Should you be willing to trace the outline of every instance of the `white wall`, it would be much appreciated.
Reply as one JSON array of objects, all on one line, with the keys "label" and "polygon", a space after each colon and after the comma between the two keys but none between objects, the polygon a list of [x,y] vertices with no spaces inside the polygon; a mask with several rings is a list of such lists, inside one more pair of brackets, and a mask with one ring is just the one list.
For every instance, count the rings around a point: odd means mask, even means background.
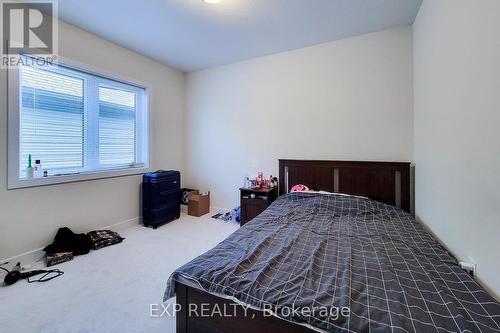
[{"label": "white wall", "polygon": [[412,44],[411,27],[402,27],[283,53],[189,74],[187,80],[186,151],[186,182],[194,187],[212,191],[212,205],[229,208],[239,204],[238,188],[242,185],[244,176],[253,174],[260,170],[277,175],[279,158],[411,161],[413,156],[412,71]]},{"label": "white wall", "polygon": [[414,86],[416,189],[416,215],[461,259],[478,263],[478,278],[498,296],[500,292],[500,237],[500,67],[500,0],[425,0],[414,25]]},{"label": "white wall", "polygon": [[[42,247],[51,242],[58,227],[68,226],[76,232],[84,232],[139,217],[139,189],[141,181],[141,176],[133,176],[59,185],[7,191],[6,177],[7,173],[7,76],[5,70],[0,70],[0,239],[0,258],[5,258]],[[184,74],[69,25],[61,23],[59,41],[61,56],[92,65],[105,70],[152,84],[151,104],[152,142],[152,168],[177,169],[182,170],[184,157],[183,133],[185,89]]]}]

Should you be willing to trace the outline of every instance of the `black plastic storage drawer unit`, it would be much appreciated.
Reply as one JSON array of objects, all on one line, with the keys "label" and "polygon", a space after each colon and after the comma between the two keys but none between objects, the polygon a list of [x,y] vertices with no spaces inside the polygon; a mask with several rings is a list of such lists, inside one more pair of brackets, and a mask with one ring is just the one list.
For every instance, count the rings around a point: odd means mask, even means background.
[{"label": "black plastic storage drawer unit", "polygon": [[159,170],[161,171],[143,174],[143,222],[145,226],[151,226],[155,229],[162,224],[180,218],[180,172],[176,171],[167,171]]}]

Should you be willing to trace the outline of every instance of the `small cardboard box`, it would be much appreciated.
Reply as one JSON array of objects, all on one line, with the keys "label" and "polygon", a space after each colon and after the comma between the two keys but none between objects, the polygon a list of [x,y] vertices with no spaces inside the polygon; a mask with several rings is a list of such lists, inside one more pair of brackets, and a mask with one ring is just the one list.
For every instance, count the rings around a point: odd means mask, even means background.
[{"label": "small cardboard box", "polygon": [[208,213],[210,208],[210,192],[204,195],[200,194],[198,190],[189,192],[188,207],[188,215],[199,217]]},{"label": "small cardboard box", "polygon": [[57,253],[49,255],[46,256],[47,263],[47,267],[49,267],[55,265],[72,260],[73,260],[73,253],[71,252],[60,252],[62,253]]}]

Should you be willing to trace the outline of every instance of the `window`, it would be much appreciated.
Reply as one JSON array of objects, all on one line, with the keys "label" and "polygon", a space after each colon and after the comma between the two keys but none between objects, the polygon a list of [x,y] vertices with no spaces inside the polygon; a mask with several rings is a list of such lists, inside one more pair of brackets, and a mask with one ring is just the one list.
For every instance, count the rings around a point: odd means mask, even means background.
[{"label": "window", "polygon": [[[147,107],[148,89],[141,85],[64,65],[37,66],[27,61],[20,68],[9,73],[9,188],[30,186],[137,173],[138,169],[148,168],[148,144]],[[27,172],[28,162],[30,154],[33,166],[36,160],[41,160],[42,170],[47,170],[48,177],[31,177]]]}]

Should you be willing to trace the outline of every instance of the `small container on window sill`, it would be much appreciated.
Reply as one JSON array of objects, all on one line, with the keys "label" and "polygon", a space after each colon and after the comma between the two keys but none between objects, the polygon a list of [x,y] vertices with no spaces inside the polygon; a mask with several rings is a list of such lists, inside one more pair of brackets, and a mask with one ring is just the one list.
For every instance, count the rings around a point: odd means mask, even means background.
[{"label": "small container on window sill", "polygon": [[41,160],[35,160],[34,172],[34,176],[35,178],[39,178],[43,177],[43,171],[41,163]]},{"label": "small container on window sill", "polygon": [[27,167],[26,170],[26,179],[33,179],[34,177],[34,168],[32,167]]},{"label": "small container on window sill", "polygon": [[26,169],[26,178],[29,179],[33,179],[34,177],[34,168],[32,166],[32,156],[30,153],[28,156],[28,165]]}]

